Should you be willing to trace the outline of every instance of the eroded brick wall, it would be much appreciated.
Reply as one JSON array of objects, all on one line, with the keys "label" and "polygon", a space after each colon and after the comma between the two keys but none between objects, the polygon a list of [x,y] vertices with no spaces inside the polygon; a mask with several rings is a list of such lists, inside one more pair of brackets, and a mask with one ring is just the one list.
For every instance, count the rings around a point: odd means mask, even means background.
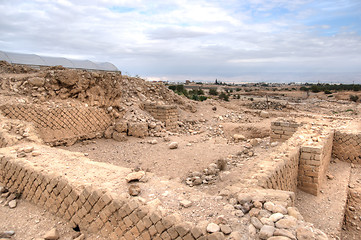
[{"label": "eroded brick wall", "polygon": [[300,149],[297,147],[289,149],[285,154],[279,154],[276,159],[272,159],[272,162],[275,163],[276,167],[270,169],[262,181],[261,184],[262,187],[274,189],[287,191],[291,191],[295,192],[297,188],[298,167],[300,154]]},{"label": "eroded brick wall", "polygon": [[165,123],[167,130],[172,131],[176,131],[177,129],[177,122],[179,118],[178,111],[177,107],[174,105],[158,105],[151,103],[145,103],[144,105],[144,109],[148,112],[156,119]]},{"label": "eroded brick wall", "polygon": [[330,162],[331,158],[333,139],[333,130],[320,142],[318,142],[317,146],[302,146],[301,149],[298,178],[298,187],[302,190],[311,194],[316,195],[318,194],[323,181]]},{"label": "eroded brick wall", "polygon": [[[16,192],[21,193],[21,198],[43,207],[47,210],[71,223],[73,227],[77,226],[83,231],[100,234],[107,239],[115,240],[142,239],[207,239],[207,234],[200,228],[191,223],[182,221],[179,215],[174,214],[166,215],[156,208],[148,205],[137,198],[128,198],[108,192],[104,191],[99,188],[86,185],[80,185],[72,181],[68,181],[65,177],[38,166],[36,167],[26,160],[7,156],[0,156],[0,183],[4,185],[10,192]],[[94,171],[93,165],[87,166],[90,172]],[[79,174],[78,180],[82,178]]]},{"label": "eroded brick wall", "polygon": [[60,107],[50,108],[37,105],[5,105],[0,106],[0,110],[4,116],[12,119],[16,119],[33,123],[34,126],[45,143],[48,143],[52,145],[67,144],[74,143],[76,140],[81,139],[93,138],[100,134],[102,135],[106,128],[110,126],[112,119],[106,112],[104,109],[93,107]]},{"label": "eroded brick wall", "polygon": [[333,155],[339,159],[339,160],[354,163],[361,164],[361,132],[356,132],[339,131],[335,131],[335,133],[333,143]]},{"label": "eroded brick wall", "polygon": [[282,120],[278,120],[271,123],[271,133],[270,138],[271,136],[271,142],[275,142],[275,141],[279,142],[283,142],[289,139],[297,130],[300,125],[300,124],[297,123],[292,121]]}]

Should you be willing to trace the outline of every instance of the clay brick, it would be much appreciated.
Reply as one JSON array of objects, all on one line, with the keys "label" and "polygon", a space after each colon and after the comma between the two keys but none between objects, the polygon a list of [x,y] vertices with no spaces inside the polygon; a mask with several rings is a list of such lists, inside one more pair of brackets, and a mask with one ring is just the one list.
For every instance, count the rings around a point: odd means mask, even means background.
[{"label": "clay brick", "polygon": [[166,229],[162,223],[162,221],[158,221],[155,225],[156,229],[157,229],[158,233],[162,233],[165,229],[166,231]]},{"label": "clay brick", "polygon": [[157,231],[154,225],[153,224],[150,228],[149,226],[148,232],[149,230],[149,234],[151,235],[152,238],[156,233],[157,235]]},{"label": "clay brick", "polygon": [[117,227],[114,232],[116,233],[118,237],[123,236],[124,232],[124,230],[123,230],[119,227]]},{"label": "clay brick", "polygon": [[148,228],[153,224],[149,217],[147,216],[148,217],[144,217],[142,220],[146,228]]},{"label": "clay brick", "polygon": [[151,240],[151,236],[148,231],[144,231],[141,235],[141,238],[144,240]]},{"label": "clay brick", "polygon": [[140,220],[137,215],[136,211],[132,212],[129,216],[130,220],[135,224]]},{"label": "clay brick", "polygon": [[[190,234],[192,233],[189,233],[182,238],[185,240],[194,240],[195,238]],[[219,238],[222,239],[224,238]]]},{"label": "clay brick", "polygon": [[112,240],[118,240],[119,239],[118,235],[114,232],[113,232],[109,235],[109,239]]},{"label": "clay brick", "polygon": [[111,212],[114,212],[121,208],[124,203],[124,202],[118,199],[114,199],[109,205]]},{"label": "clay brick", "polygon": [[150,219],[153,223],[154,224],[161,220],[161,214],[158,212],[154,212],[150,215]]},{"label": "clay brick", "polygon": [[144,232],[142,231],[146,229],[146,228],[142,220],[138,221],[138,223],[136,224],[136,228],[137,227],[139,232]]},{"label": "clay brick", "polygon": [[133,223],[128,216],[123,219],[123,220],[125,224],[127,227],[131,227],[133,224]]},{"label": "clay brick", "polygon": [[94,205],[98,200],[100,197],[100,192],[95,190],[95,191],[92,192],[88,198],[89,204],[90,202],[90,205],[94,206]]},{"label": "clay brick", "polygon": [[134,239],[135,238],[139,237],[140,233],[135,225],[129,232],[133,235]]}]

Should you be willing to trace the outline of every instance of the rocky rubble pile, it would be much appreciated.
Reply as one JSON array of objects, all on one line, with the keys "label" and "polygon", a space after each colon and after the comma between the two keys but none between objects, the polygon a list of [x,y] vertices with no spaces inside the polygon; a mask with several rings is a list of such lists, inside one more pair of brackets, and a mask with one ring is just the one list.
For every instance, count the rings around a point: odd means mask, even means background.
[{"label": "rocky rubble pile", "polygon": [[203,124],[206,120],[203,119],[199,120],[188,120],[186,119],[182,121],[178,121],[178,124],[179,128],[178,133],[193,135],[196,135],[201,133],[204,131]]},{"label": "rocky rubble pile", "polygon": [[264,110],[268,109],[281,110],[288,108],[290,108],[290,106],[286,104],[283,104],[279,102],[269,101],[258,101],[256,102],[252,102],[249,106],[249,108],[254,109]]},{"label": "rocky rubble pile", "polygon": [[104,134],[104,137],[108,139],[112,138],[117,141],[126,141],[126,136],[132,136],[136,137],[143,138],[147,136],[156,137],[163,137],[167,135],[167,131],[166,131],[164,123],[155,119],[149,114],[146,112],[141,110],[134,107],[130,107],[124,114],[123,117],[117,119],[114,124],[107,129]]},{"label": "rocky rubble pile", "polygon": [[24,66],[18,65],[14,65],[10,64],[5,61],[0,61],[0,73],[13,73],[17,74],[24,73],[30,73],[37,72],[37,70],[35,69]]},{"label": "rocky rubble pile", "polygon": [[13,145],[17,143],[24,142],[41,142],[41,141],[37,136],[37,134],[34,128],[31,124],[22,122],[16,120],[12,120],[5,118],[0,115],[0,119],[1,123],[0,128],[0,147],[3,147]]},{"label": "rocky rubble pile", "polygon": [[17,200],[20,196],[20,194],[16,192],[12,193],[8,191],[9,190],[1,186],[0,187],[0,204],[3,204],[3,206],[7,206],[10,208],[15,208],[17,205]]},{"label": "rocky rubble pile", "polygon": [[[43,70],[33,71],[37,73],[30,76],[5,77],[1,77],[1,89],[33,97],[34,101],[38,101],[42,102],[51,99],[76,99],[93,106],[107,107],[111,106],[116,110],[121,108],[127,104],[144,102],[148,100],[162,102],[166,104],[179,104],[183,109],[195,111],[195,108],[190,101],[176,94],[161,83],[152,83],[139,78],[124,76],[120,73],[110,72],[90,72],[83,70],[72,70],[61,67],[50,67]],[[12,68],[16,68],[19,66],[1,63],[0,67],[1,71],[5,73],[13,72]]]},{"label": "rocky rubble pile", "polygon": [[[311,239],[324,240],[328,239],[327,235],[318,229],[314,228],[312,224],[304,222],[302,216],[295,207],[286,207],[282,205],[269,202],[254,201],[251,205],[252,206],[249,212],[250,217],[249,234],[255,238],[273,240],[279,239],[285,240],[290,239],[297,240],[295,239],[302,240]],[[248,205],[249,207],[249,202],[243,203]]]},{"label": "rocky rubble pile", "polygon": [[206,168],[201,171],[202,172],[195,171],[189,174],[185,181],[186,184],[191,187],[203,184],[210,184],[214,183],[217,179],[219,175],[220,171],[224,171],[226,169],[227,165],[227,161],[223,159],[219,159],[216,163],[212,163]]}]

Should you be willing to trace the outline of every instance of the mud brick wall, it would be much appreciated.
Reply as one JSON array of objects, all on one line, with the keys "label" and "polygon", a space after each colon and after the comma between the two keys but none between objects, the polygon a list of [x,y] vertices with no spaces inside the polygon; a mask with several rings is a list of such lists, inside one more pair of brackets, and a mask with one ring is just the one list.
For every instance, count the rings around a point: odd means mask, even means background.
[{"label": "mud brick wall", "polygon": [[[171,214],[167,215],[160,210],[144,202],[137,198],[127,198],[120,194],[117,194],[84,184],[80,184],[39,166],[35,166],[29,161],[20,158],[16,158],[5,155],[0,156],[0,183],[6,187],[11,192],[16,192],[21,193],[21,198],[45,208],[48,211],[66,220],[74,227],[78,226],[81,231],[99,234],[109,240],[148,239],[207,239],[207,232],[193,223],[182,221],[180,216],[176,214]],[[95,169],[89,169],[90,172]],[[80,175],[78,179],[83,178]]]},{"label": "mud brick wall", "polygon": [[0,128],[0,148],[5,147],[8,145],[8,142],[5,136],[5,134]]},{"label": "mud brick wall", "polygon": [[344,224],[346,229],[354,234],[353,239],[359,239],[359,236],[361,236],[361,231],[360,227],[361,223],[361,182],[359,181],[361,174],[361,165],[357,165],[353,168],[351,168],[350,182],[348,186],[347,203],[346,202]]},{"label": "mud brick wall", "polygon": [[144,105],[144,109],[148,112],[156,119],[165,123],[166,129],[170,131],[176,131],[177,129],[177,122],[179,118],[178,111],[177,107],[174,105],[158,105],[150,103],[145,103]]},{"label": "mud brick wall", "polygon": [[291,191],[295,192],[297,188],[298,167],[300,154],[300,147],[293,147],[283,154],[279,154],[276,158],[270,161],[275,164],[273,167],[269,168],[269,170],[260,182],[260,185],[265,188],[275,189],[278,190]]},{"label": "mud brick wall", "polygon": [[335,131],[335,133],[333,143],[333,155],[339,159],[339,160],[354,163],[361,164],[361,132],[356,132],[339,131]]},{"label": "mud brick wall", "polygon": [[289,139],[297,130],[300,125],[300,124],[290,121],[286,121],[278,120],[280,121],[275,121],[271,123],[271,133],[270,138],[271,136],[271,142],[276,142],[274,141],[283,142]]},{"label": "mud brick wall", "polygon": [[52,145],[71,144],[80,139],[94,138],[98,135],[102,135],[106,128],[110,126],[112,120],[105,110],[94,107],[78,107],[60,108],[62,107],[50,108],[33,105],[5,105],[0,106],[0,110],[4,116],[12,119],[16,119],[33,123],[34,126],[45,143]]},{"label": "mud brick wall", "polygon": [[325,139],[316,146],[302,146],[301,149],[298,178],[298,187],[302,190],[306,192],[314,195],[318,194],[322,183],[325,177],[325,174],[331,159],[332,148],[333,142],[333,131],[328,134],[328,135]]}]

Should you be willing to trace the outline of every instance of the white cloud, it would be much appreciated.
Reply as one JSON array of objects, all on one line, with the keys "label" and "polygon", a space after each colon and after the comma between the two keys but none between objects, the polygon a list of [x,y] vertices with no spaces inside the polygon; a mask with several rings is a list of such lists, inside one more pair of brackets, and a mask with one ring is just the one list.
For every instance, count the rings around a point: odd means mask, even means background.
[{"label": "white cloud", "polygon": [[[64,0],[52,1],[15,1],[0,1],[0,50],[33,53],[54,56],[71,56],[99,61],[110,61],[117,65],[122,71],[160,79],[173,76],[185,76],[224,77],[230,78],[249,72],[276,71],[293,71],[297,72],[314,71],[359,71],[361,46],[361,34],[351,26],[360,26],[360,22],[354,22],[336,29],[331,22],[321,21],[319,14],[326,10],[335,14],[328,1],[294,0],[254,0],[242,1],[232,0],[228,1],[214,0],[182,0],[160,1],[131,0],[73,1]],[[342,7],[343,11],[360,7],[356,0],[347,0],[347,7]],[[336,0],[335,5],[340,5],[344,0]]]}]

